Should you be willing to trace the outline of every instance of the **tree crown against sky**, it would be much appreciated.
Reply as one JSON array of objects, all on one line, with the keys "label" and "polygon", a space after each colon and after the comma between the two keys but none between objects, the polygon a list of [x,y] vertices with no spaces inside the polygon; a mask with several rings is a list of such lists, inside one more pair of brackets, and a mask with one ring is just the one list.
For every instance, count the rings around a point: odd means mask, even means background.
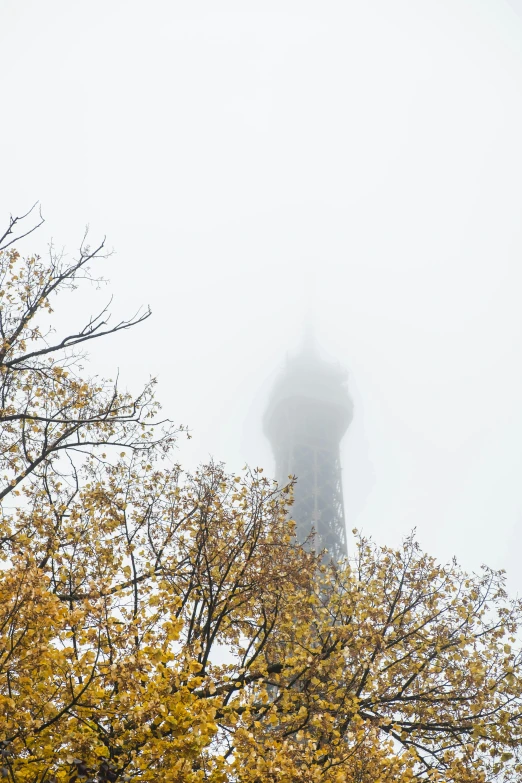
[{"label": "tree crown against sky", "polygon": [[188,476],[176,463],[175,440],[180,429],[161,419],[151,383],[138,396],[120,390],[119,383],[85,375],[85,343],[138,326],[148,312],[110,327],[106,310],[64,336],[44,331],[41,324],[51,316],[54,298],[93,279],[94,264],[102,264],[103,244],[93,250],[83,244],[75,262],[55,255],[23,257],[13,248],[18,219],[12,219],[0,250],[1,339],[0,466],[2,514],[0,522],[0,745],[2,777],[17,783],[144,780],[260,783],[423,780],[470,783],[521,778],[521,660],[516,641],[522,606],[504,593],[503,574],[485,568],[479,575],[466,575],[455,562],[443,567],[408,538],[398,550],[379,547],[361,537],[352,558],[340,565],[328,564],[295,544],[287,511],[291,492],[276,487],[259,468],[234,477],[213,463]]}]

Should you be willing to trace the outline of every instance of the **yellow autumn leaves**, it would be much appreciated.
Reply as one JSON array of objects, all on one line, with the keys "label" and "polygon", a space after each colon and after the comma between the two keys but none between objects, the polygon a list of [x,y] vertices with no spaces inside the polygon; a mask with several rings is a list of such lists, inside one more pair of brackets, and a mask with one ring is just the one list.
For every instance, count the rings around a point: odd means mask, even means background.
[{"label": "yellow autumn leaves", "polygon": [[41,339],[37,318],[54,297],[78,285],[97,255],[83,250],[77,261],[24,259],[11,249],[0,253],[0,289],[4,290],[0,339],[0,468],[2,512],[0,523],[0,767],[3,778],[19,783],[130,781],[276,783],[386,783],[421,780],[466,783],[520,779],[521,707],[520,656],[517,645],[521,606],[505,597],[502,575],[485,569],[477,576],[464,574],[455,563],[441,567],[409,538],[398,550],[380,548],[361,538],[349,562],[331,566],[295,545],[287,509],[292,491],[280,490],[258,470],[230,477],[221,465],[209,464],[190,476],[173,464],[176,429],[158,422],[152,384],[134,398],[110,383],[82,375],[74,350],[103,333],[96,320],[57,338],[55,345]]}]

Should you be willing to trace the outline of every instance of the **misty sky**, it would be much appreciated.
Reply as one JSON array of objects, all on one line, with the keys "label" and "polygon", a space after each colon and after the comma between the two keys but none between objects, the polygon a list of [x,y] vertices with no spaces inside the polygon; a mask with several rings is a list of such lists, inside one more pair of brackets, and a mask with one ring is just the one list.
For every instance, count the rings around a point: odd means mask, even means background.
[{"label": "misty sky", "polygon": [[[116,367],[134,390],[151,374],[157,376],[165,413],[192,428],[193,440],[180,442],[179,459],[190,468],[211,455],[237,471],[246,462],[272,470],[272,457],[261,431],[261,417],[276,371],[299,343],[305,320],[311,315],[324,351],[347,368],[357,411],[342,448],[347,522],[392,545],[416,526],[421,545],[444,560],[455,554],[469,569],[484,563],[509,569],[511,587],[522,592],[522,214],[522,0],[284,0],[256,2],[133,0],[2,0],[0,7],[0,71],[3,87],[0,216],[20,212],[40,198],[48,223],[23,249],[44,251],[50,236],[73,252],[88,222],[93,240],[105,234],[116,252],[107,267],[116,315],[130,314],[142,303],[151,305],[155,316],[139,330],[92,348],[92,370],[110,375]],[[78,317],[94,308],[77,295],[59,317]],[[107,288],[93,295],[102,304],[110,294]]]}]

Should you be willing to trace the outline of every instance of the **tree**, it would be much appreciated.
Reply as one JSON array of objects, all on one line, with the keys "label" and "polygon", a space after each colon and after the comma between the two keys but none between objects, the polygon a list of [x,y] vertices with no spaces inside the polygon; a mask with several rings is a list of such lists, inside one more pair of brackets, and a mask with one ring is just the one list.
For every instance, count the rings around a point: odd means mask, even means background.
[{"label": "tree", "polygon": [[151,382],[137,397],[119,390],[118,384],[82,375],[82,343],[138,325],[150,311],[109,328],[106,309],[82,328],[55,340],[41,332],[41,317],[51,314],[51,298],[89,280],[91,264],[101,260],[103,245],[92,251],[83,244],[77,260],[69,264],[57,256],[21,258],[11,244],[19,219],[12,218],[0,257],[2,309],[0,320],[0,460],[2,514],[0,532],[0,731],[1,775],[17,783],[51,783],[55,781],[239,781],[243,783],[310,781],[371,783],[400,780],[483,781],[520,779],[521,705],[520,654],[514,651],[522,604],[506,599],[502,574],[486,569],[478,576],[465,574],[455,563],[441,567],[410,538],[396,551],[378,547],[360,537],[357,553],[344,565],[328,564],[295,544],[288,515],[292,487],[279,489],[258,470],[230,477],[221,465],[209,464],[190,476],[170,462],[179,428],[159,419]]}]

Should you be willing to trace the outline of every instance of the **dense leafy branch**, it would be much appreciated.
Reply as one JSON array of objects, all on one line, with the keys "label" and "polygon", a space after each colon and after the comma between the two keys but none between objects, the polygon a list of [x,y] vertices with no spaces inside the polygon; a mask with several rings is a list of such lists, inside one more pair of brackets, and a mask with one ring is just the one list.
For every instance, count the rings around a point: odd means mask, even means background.
[{"label": "dense leafy branch", "polygon": [[174,463],[174,428],[159,417],[153,381],[135,396],[120,390],[117,382],[82,375],[80,344],[140,325],[150,311],[108,327],[108,308],[56,341],[41,333],[41,323],[52,314],[51,299],[91,280],[90,265],[104,260],[103,242],[93,251],[83,241],[77,260],[68,264],[62,256],[22,258],[12,245],[22,219],[11,217],[0,255],[0,504],[0,775],[14,783],[53,783],[139,781],[234,783],[383,783],[420,781],[466,783],[521,780],[522,705],[521,654],[516,648],[522,605],[506,598],[503,574],[489,569],[469,576],[455,563],[440,565],[408,537],[398,549],[381,548],[361,537],[350,561],[336,566],[296,545],[288,512],[293,487],[278,488],[258,469],[234,477],[213,462],[190,476]]}]

